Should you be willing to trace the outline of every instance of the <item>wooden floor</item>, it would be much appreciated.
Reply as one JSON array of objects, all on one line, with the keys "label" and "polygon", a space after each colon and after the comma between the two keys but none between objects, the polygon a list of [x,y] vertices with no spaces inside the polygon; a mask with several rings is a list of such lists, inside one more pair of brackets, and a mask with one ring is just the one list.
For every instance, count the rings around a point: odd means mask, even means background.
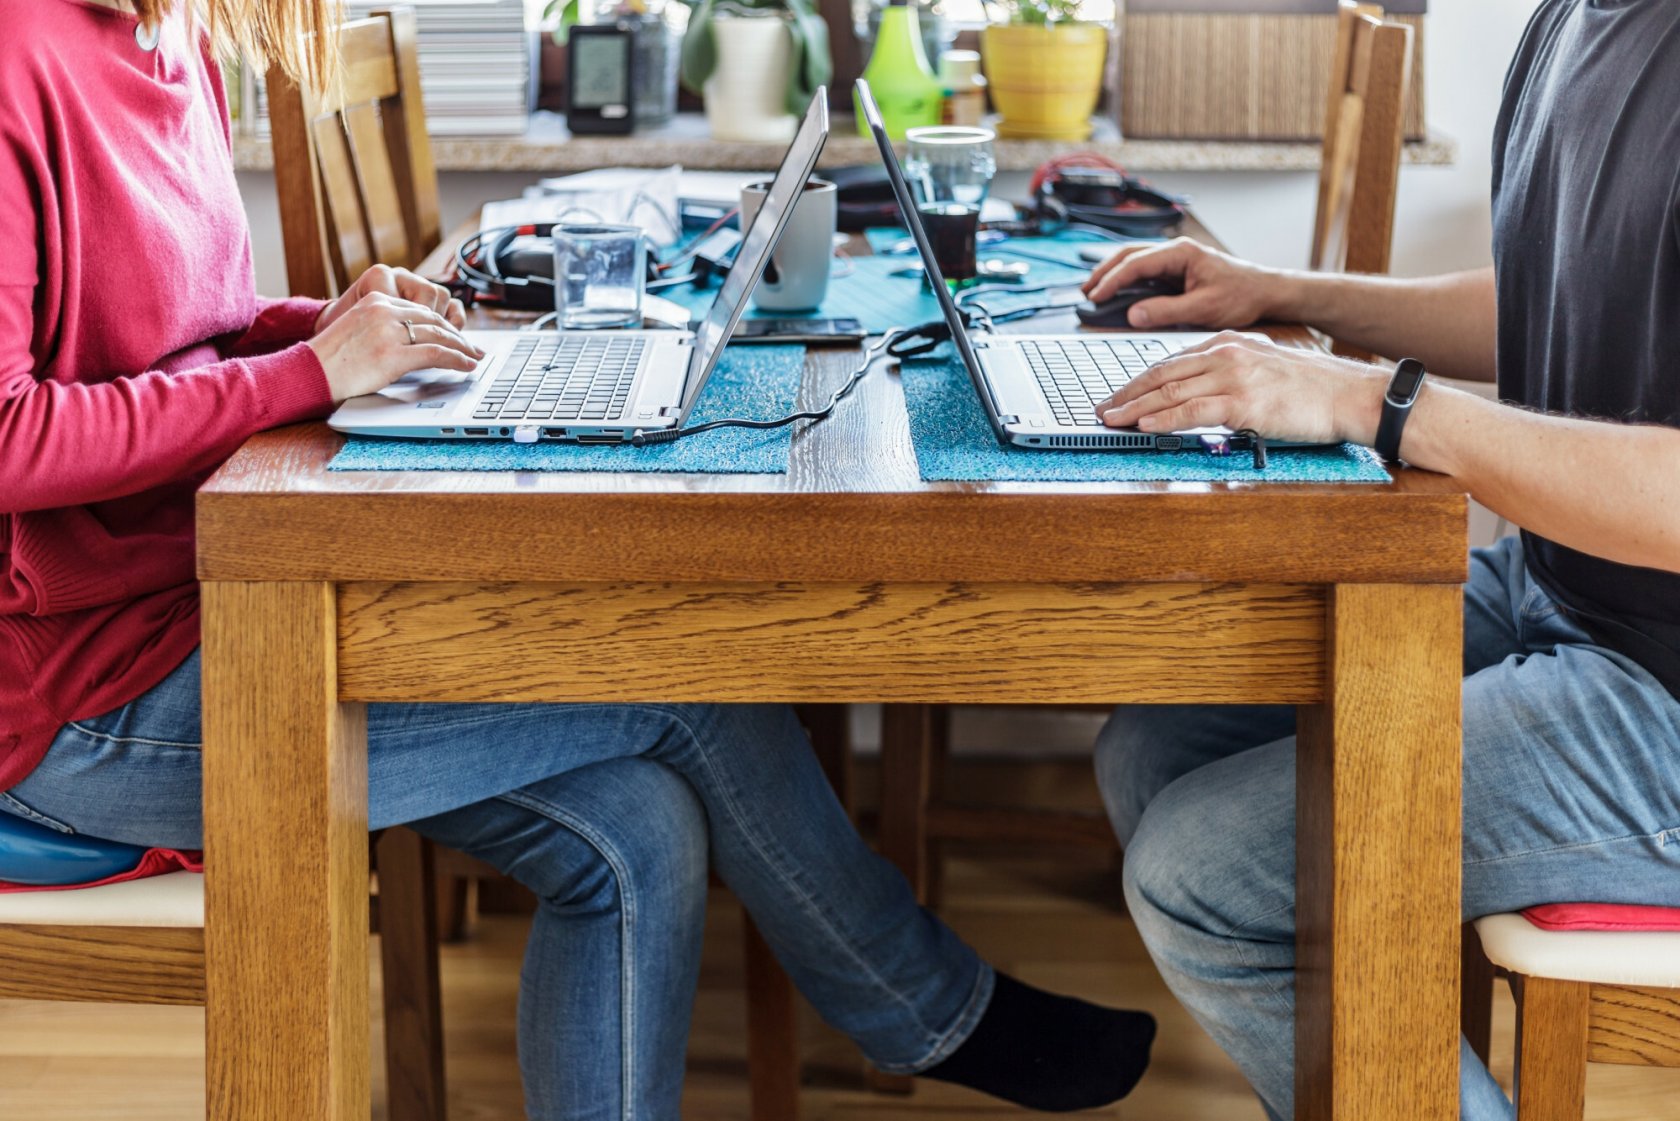
[{"label": "wooden floor", "polygon": [[[950,869],[948,916],[991,960],[1040,985],[1152,1010],[1164,1023],[1153,1069],[1136,1094],[1122,1106],[1092,1116],[1124,1117],[1130,1121],[1262,1121],[1263,1116],[1235,1069],[1177,1007],[1154,972],[1131,925],[1113,906],[1112,873],[1101,867],[1040,860],[956,859]],[[197,1010],[0,1003],[0,1119],[174,1121],[201,1116],[202,1016]],[[514,1121],[522,1116],[515,1063],[513,1013],[524,924],[516,918],[490,918],[473,944],[448,948],[445,969],[452,1121]],[[685,1114],[688,1121],[730,1121],[746,1117],[737,909],[721,892],[714,901],[693,1036]],[[958,1118],[998,1118],[1027,1115],[957,1088],[926,1084],[909,1100],[878,1096],[863,1088],[860,1063],[849,1043],[807,1015],[805,1116],[812,1121],[954,1121]],[[1653,1121],[1680,1117],[1680,1072],[1594,1067],[1589,1085],[1589,1117],[1597,1121]],[[1506,998],[1500,1010],[1499,1073],[1508,1080],[1510,1006]]]},{"label": "wooden floor", "polygon": [[[1155,972],[1129,920],[1120,912],[1115,871],[1100,857],[1012,858],[969,853],[948,860],[945,916],[997,965],[1042,986],[1113,1004],[1146,1007],[1163,1023],[1152,1071],[1127,1103],[1090,1115],[1140,1121],[1264,1121],[1240,1074],[1177,1005]],[[203,1016],[198,1010],[0,1002],[0,1121],[179,1121],[202,1116]],[[514,1053],[514,1011],[525,922],[514,917],[489,917],[470,944],[446,948],[444,966],[452,1121],[516,1121],[523,1116]],[[725,892],[714,893],[692,1038],[684,1116],[687,1121],[741,1121],[747,1114],[738,908]],[[911,1099],[881,1096],[865,1089],[857,1051],[806,1011],[806,1121],[955,1121],[959,1118],[999,1119],[1029,1115],[961,1089],[924,1083]],[[1593,1067],[1589,1082],[1590,1121],[1680,1121],[1680,1071]],[[1037,803],[1091,803],[1088,763],[1064,771],[1038,764],[1002,777],[977,772],[984,788],[1005,781]],[[1496,1072],[1509,1086],[1511,1005],[1502,986],[1496,1024]],[[376,1117],[384,1117],[380,1063],[376,1060]]]}]

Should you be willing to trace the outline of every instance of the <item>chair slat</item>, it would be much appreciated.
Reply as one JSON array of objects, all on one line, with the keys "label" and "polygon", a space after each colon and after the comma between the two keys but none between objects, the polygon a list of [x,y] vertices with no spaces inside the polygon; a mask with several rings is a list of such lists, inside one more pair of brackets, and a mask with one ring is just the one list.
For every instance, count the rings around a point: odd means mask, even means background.
[{"label": "chair slat", "polygon": [[315,120],[311,126],[329,232],[328,244],[341,289],[345,284],[345,278],[357,276],[374,262],[348,141],[341,119],[336,114]]},{"label": "chair slat", "polygon": [[1323,148],[1319,177],[1318,200],[1310,262],[1315,269],[1324,255],[1335,210],[1330,204],[1335,192],[1344,135],[1340,125],[1342,107],[1346,96],[1356,88],[1351,80],[1355,48],[1355,28],[1363,20],[1382,20],[1384,12],[1379,5],[1358,3],[1353,0],[1340,0],[1336,38],[1328,88],[1323,133]]},{"label": "chair slat", "polygon": [[1384,23],[1369,28],[1370,47],[1363,60],[1363,109],[1355,183],[1350,195],[1345,268],[1350,271],[1385,275],[1389,270],[1403,138],[1403,122],[1410,63],[1412,28],[1396,23]]},{"label": "chair slat", "polygon": [[407,267],[412,261],[400,200],[378,108],[372,103],[348,107],[341,116],[349,139],[350,153],[374,261]]},{"label": "chair slat", "polygon": [[412,268],[441,243],[437,186],[419,84],[414,10],[397,8],[344,24],[340,28],[343,75],[321,94],[303,90],[276,69],[268,74],[276,179],[285,241],[289,284],[293,294],[326,297],[344,290],[373,262]]},{"label": "chair slat", "polygon": [[381,115],[413,258],[409,264],[416,264],[442,241],[437,179],[428,135],[419,74],[417,43],[417,19],[411,7],[381,12],[390,22],[391,40],[396,60],[398,93],[381,104]]},{"label": "chair slat", "polygon": [[343,63],[340,79],[331,87],[332,101],[322,106],[334,111],[398,96],[397,64],[393,49],[389,19],[374,16],[342,25],[340,46]]},{"label": "chair slat", "polygon": [[[1383,21],[1381,8],[1341,0],[1337,48],[1328,101],[1310,265],[1314,270],[1386,274],[1390,267],[1394,221],[1404,130],[1405,103],[1409,89],[1413,32],[1408,25]],[[1369,359],[1370,354],[1334,341],[1333,350],[1343,356]]]}]

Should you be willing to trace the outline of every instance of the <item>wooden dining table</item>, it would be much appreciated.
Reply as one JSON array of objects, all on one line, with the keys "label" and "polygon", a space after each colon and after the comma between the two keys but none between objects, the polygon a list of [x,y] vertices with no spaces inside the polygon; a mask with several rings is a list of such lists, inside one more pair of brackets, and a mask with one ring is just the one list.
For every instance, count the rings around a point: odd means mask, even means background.
[{"label": "wooden dining table", "polygon": [[[344,438],[313,422],[253,436],[198,495],[198,573],[203,585],[204,809],[207,853],[208,1116],[217,1121],[364,1121],[369,1111],[366,705],[386,702],[1265,703],[1299,707],[1296,1112],[1303,1121],[1448,1121],[1458,1114],[1461,584],[1467,574],[1467,495],[1452,478],[1399,468],[1387,484],[925,482],[918,473],[899,379],[884,362],[828,420],[796,431],[785,475],[327,470]],[[856,348],[809,350],[799,403],[819,405],[858,361]],[[1302,327],[1271,326],[1281,340],[1316,346]],[[1074,326],[1053,316],[1032,321],[1035,332]],[[475,311],[475,325],[512,325],[505,316]]]}]

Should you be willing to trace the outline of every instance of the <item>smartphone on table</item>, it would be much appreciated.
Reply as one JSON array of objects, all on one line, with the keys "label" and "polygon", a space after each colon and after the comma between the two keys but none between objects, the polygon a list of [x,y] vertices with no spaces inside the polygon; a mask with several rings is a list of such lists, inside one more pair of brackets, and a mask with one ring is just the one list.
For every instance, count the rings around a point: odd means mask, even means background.
[{"label": "smartphone on table", "polygon": [[825,345],[856,344],[868,337],[856,318],[755,318],[742,320],[732,340],[731,344],[776,343],[802,343],[808,345]]}]

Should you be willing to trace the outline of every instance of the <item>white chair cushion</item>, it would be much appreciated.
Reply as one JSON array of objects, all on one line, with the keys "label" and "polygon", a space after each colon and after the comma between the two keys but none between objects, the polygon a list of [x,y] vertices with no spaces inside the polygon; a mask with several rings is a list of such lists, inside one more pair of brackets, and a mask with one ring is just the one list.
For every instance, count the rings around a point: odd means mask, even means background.
[{"label": "white chair cushion", "polygon": [[1490,915],[1474,922],[1486,956],[1497,965],[1521,975],[1561,980],[1648,987],[1680,988],[1680,933],[1658,932],[1619,932],[1549,931],[1539,928],[1517,913]]},{"label": "white chair cushion", "polygon": [[0,893],[0,925],[41,925],[192,928],[204,925],[203,874],[179,871],[159,876],[85,889],[12,893]]}]

